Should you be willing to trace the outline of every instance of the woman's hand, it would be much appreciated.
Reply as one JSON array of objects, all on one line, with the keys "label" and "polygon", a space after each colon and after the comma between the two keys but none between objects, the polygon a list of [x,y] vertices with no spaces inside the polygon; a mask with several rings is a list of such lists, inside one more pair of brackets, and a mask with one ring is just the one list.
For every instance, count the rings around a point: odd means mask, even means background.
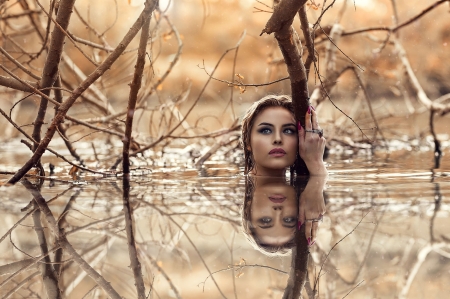
[{"label": "woman's hand", "polygon": [[322,216],[324,215],[326,211],[323,193],[326,181],[326,176],[311,176],[306,186],[304,191],[301,193],[299,203],[299,221],[298,226],[300,230],[301,225],[305,225],[305,236],[308,242],[309,247],[314,244],[316,240],[318,227],[322,220]]},{"label": "woman's hand", "polygon": [[306,114],[305,119],[305,128],[303,129],[301,125],[298,126],[299,132],[299,155],[304,161],[311,175],[326,175],[327,171],[323,161],[323,156],[325,148],[326,139],[322,135],[321,130],[315,110],[310,106]]}]

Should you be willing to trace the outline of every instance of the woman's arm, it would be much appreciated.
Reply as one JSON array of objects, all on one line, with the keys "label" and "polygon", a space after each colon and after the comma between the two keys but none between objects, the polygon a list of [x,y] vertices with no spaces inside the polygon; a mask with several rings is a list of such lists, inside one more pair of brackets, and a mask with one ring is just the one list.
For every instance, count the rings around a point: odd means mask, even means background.
[{"label": "woman's arm", "polygon": [[305,225],[305,236],[308,241],[308,245],[313,245],[316,240],[318,227],[321,220],[326,211],[323,193],[328,176],[319,175],[315,176],[311,176],[303,192],[301,193],[299,203],[299,228],[301,225]]}]

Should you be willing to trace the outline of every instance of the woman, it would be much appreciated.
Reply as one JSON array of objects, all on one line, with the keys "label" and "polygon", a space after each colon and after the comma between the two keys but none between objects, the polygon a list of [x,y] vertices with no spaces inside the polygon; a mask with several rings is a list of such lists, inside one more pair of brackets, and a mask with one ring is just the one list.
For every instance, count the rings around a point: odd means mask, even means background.
[{"label": "woman", "polygon": [[[315,243],[318,222],[322,220],[322,216],[325,212],[325,206],[323,198],[323,189],[326,181],[327,171],[323,161],[325,142],[314,107],[310,106],[305,117],[305,128],[295,122],[293,105],[291,99],[286,96],[266,96],[252,105],[248,110],[243,119],[242,124],[241,144],[244,150],[245,166],[245,174],[249,175],[246,182],[247,187],[243,211],[243,222],[244,230],[256,244],[265,251],[273,253],[293,246],[293,236],[287,229],[292,227],[285,224],[285,215],[291,213],[292,201],[278,202],[271,200],[269,191],[257,192],[259,186],[266,186],[270,181],[272,185],[277,184],[280,189],[288,168],[291,170],[291,177],[293,177],[293,170],[300,157],[305,163],[311,175],[308,184],[300,196],[300,204],[297,210],[298,219],[297,228],[305,224],[305,236],[310,246]],[[270,218],[272,226],[263,224]],[[286,187],[285,194],[292,194]],[[260,217],[264,213],[271,216]],[[279,199],[283,196],[278,193]],[[285,212],[289,209],[289,213]]]},{"label": "woman", "polygon": [[317,114],[312,106],[309,107],[305,117],[305,128],[295,121],[293,105],[291,99],[287,96],[274,96],[270,95],[263,98],[252,105],[247,111],[242,121],[242,125],[241,144],[244,150],[245,168],[244,173],[261,176],[284,176],[288,168],[292,170],[299,157],[304,161],[311,175],[327,175],[327,171],[323,161],[323,156],[326,140],[322,135],[322,131],[318,122]]}]

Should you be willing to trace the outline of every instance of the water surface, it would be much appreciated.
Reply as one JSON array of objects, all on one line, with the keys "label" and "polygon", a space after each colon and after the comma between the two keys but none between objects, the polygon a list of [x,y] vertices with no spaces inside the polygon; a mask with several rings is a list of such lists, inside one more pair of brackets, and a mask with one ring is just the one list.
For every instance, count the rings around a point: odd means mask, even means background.
[{"label": "water surface", "polygon": [[[131,267],[127,236],[134,235],[146,293],[152,298],[281,298],[287,286],[292,263],[292,255],[266,255],[252,246],[242,232],[241,213],[245,190],[245,178],[240,173],[238,156],[216,157],[199,172],[189,162],[181,163],[175,160],[179,153],[168,151],[155,161],[141,164],[132,177],[129,206],[132,211],[132,230],[126,223],[127,214],[121,177],[82,176],[74,179],[67,174],[67,167],[60,163],[57,168],[57,181],[46,180],[38,191],[46,201],[53,218],[79,256],[123,298],[137,298],[136,283]],[[327,213],[319,228],[317,243],[309,248],[308,276],[303,293],[305,298],[314,295],[319,298],[442,298],[449,294],[450,262],[450,199],[450,165],[445,155],[439,169],[433,169],[433,152],[400,149],[390,153],[332,153],[327,160],[330,172],[325,191]],[[1,186],[0,215],[0,293],[3,298],[46,298],[47,291],[41,272],[45,260],[33,261],[42,255],[42,244],[47,243],[51,264],[46,268],[59,271],[59,286],[66,298],[108,298],[106,293],[66,249],[56,254],[55,236],[47,214],[34,217],[33,194],[23,183],[11,187]],[[22,159],[19,153],[6,150],[8,145],[3,145],[2,162]],[[20,163],[9,163],[1,170],[14,171]],[[10,176],[1,175],[2,181]]]}]

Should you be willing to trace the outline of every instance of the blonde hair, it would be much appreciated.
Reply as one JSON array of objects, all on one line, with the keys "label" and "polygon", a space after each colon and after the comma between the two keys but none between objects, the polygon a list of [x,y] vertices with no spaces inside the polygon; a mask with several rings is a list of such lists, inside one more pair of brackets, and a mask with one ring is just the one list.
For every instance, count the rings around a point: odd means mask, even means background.
[{"label": "blonde hair", "polygon": [[[250,106],[243,118],[241,124],[241,135],[240,144],[244,151],[244,161],[245,165],[244,170],[244,174],[248,174],[251,170],[252,171],[255,165],[252,152],[250,148],[251,131],[253,127],[256,116],[266,109],[272,107],[283,107],[294,115],[294,108],[291,97],[286,95],[268,95],[257,101]],[[292,175],[296,163],[290,167],[291,173]],[[297,156],[296,162],[299,158]]]}]

